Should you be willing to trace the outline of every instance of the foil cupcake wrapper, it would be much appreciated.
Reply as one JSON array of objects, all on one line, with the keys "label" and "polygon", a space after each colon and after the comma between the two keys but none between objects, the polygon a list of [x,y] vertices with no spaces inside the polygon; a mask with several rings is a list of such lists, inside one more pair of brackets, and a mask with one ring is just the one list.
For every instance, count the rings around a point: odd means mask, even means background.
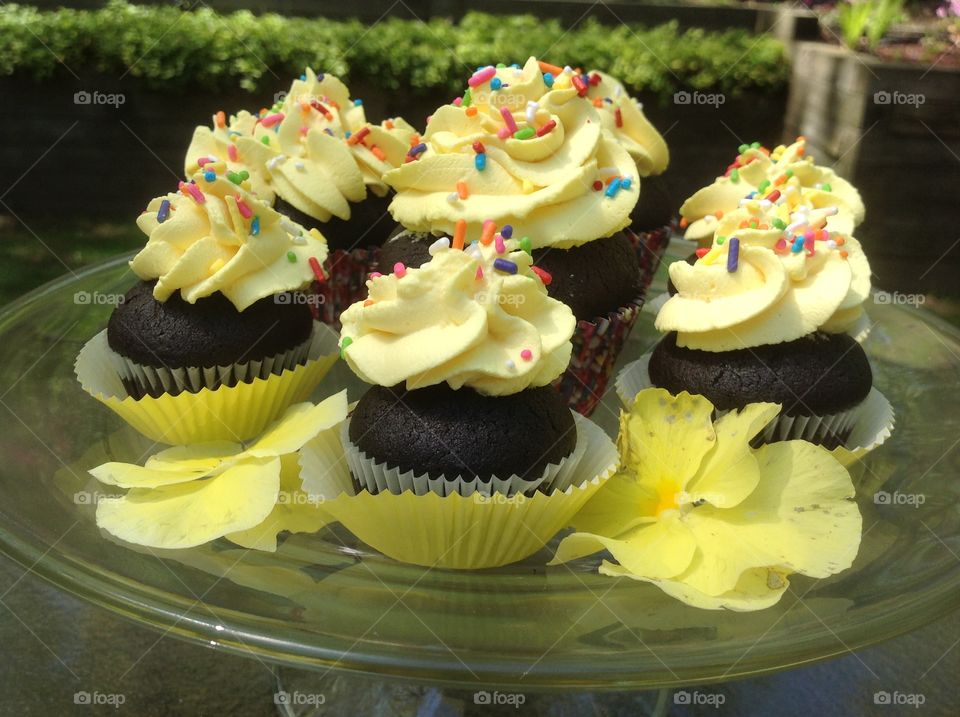
[{"label": "foil cupcake wrapper", "polygon": [[486,496],[497,494],[507,496],[530,495],[537,490],[547,491],[566,488],[576,475],[577,467],[585,452],[582,423],[587,420],[574,412],[575,423],[577,430],[577,445],[571,454],[557,463],[547,465],[540,476],[532,480],[525,479],[515,474],[507,477],[494,476],[488,481],[482,481],[475,477],[464,476],[432,478],[426,474],[417,474],[412,470],[403,472],[398,468],[391,468],[363,452],[348,439],[349,422],[345,422],[342,427],[341,440],[348,465],[359,486],[372,494],[387,493],[400,494],[408,491],[416,495],[425,495],[430,492],[443,496],[455,494],[470,496],[476,493]]},{"label": "foil cupcake wrapper", "polygon": [[[823,440],[827,436],[845,436],[841,445],[830,451],[843,465],[850,465],[883,443],[892,433],[895,423],[895,413],[889,401],[876,387],[872,387],[867,397],[859,404],[848,410],[824,416],[792,416],[780,415],[768,424],[758,436],[763,443],[797,439],[815,442]],[[615,381],[615,389],[623,405],[629,409],[639,391],[652,386],[649,375],[649,361],[652,354],[648,354],[622,368]],[[728,411],[716,410],[719,417]]]},{"label": "foil cupcake wrapper", "polygon": [[264,379],[303,364],[308,360],[316,331],[312,330],[310,337],[299,345],[285,352],[258,360],[221,366],[177,368],[145,366],[126,358],[110,349],[108,356],[111,364],[122,380],[136,386],[143,396],[177,395],[183,392],[197,393],[203,389],[215,390],[221,387],[232,387],[239,383],[248,383],[258,378]]},{"label": "foil cupcake wrapper", "polygon": [[635,248],[640,265],[641,275],[641,286],[644,291],[649,287],[659,267],[673,233],[672,223],[652,230],[644,231],[636,231],[632,229],[626,229],[625,234]]},{"label": "foil cupcake wrapper", "polygon": [[301,477],[304,491],[322,503],[324,512],[372,548],[396,560],[423,566],[459,569],[475,569],[505,565],[519,561],[542,549],[554,535],[571,524],[573,517],[617,469],[619,458],[613,441],[597,426],[586,419],[578,419],[578,446],[582,446],[583,452],[565,487],[557,481],[549,492],[536,491],[533,496],[474,493],[468,497],[455,492],[444,497],[432,491],[420,496],[408,491],[398,494],[385,492],[374,495],[365,490],[357,491],[346,459],[340,431],[336,428],[323,432],[304,446],[300,453]]},{"label": "foil cupcake wrapper", "polygon": [[571,408],[584,416],[589,417],[603,397],[620,353],[642,310],[643,296],[603,318],[592,321],[580,320],[571,339],[573,346],[570,363],[565,371],[554,383]]},{"label": "foil cupcake wrapper", "polygon": [[380,247],[365,247],[348,251],[338,250],[331,251],[325,265],[326,281],[313,283],[312,292],[315,301],[311,302],[315,310],[315,318],[339,331],[340,327],[339,315],[353,303],[366,299],[367,295],[366,283],[369,273],[377,270],[380,251]]},{"label": "foil cupcake wrapper", "polygon": [[328,327],[315,322],[305,361],[289,369],[230,386],[222,385],[215,389],[203,388],[197,392],[183,391],[175,395],[145,396],[138,399],[129,395],[112,361],[105,330],[88,341],[76,359],[75,372],[83,390],[112,410],[133,428],[153,441],[173,445],[219,441],[243,441],[258,435],[291,404],[306,400],[338,358],[337,335]]}]

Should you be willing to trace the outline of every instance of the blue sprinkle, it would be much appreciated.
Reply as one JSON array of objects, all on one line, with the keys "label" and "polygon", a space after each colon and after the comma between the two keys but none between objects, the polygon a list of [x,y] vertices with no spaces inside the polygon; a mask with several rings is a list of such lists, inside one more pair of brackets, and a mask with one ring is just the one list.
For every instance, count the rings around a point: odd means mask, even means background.
[{"label": "blue sprinkle", "polygon": [[495,77],[490,80],[490,86],[492,90],[499,90],[502,85],[502,80]]},{"label": "blue sprinkle", "polygon": [[516,263],[502,258],[495,258],[493,264],[494,269],[505,273],[516,274],[518,270],[518,267]]},{"label": "blue sprinkle", "polygon": [[421,142],[411,148],[408,152],[408,156],[416,156],[425,151],[427,148],[426,144]]},{"label": "blue sprinkle", "polygon": [[632,184],[632,180],[629,178],[624,178],[621,182],[621,189],[627,190],[630,189],[630,188]]},{"label": "blue sprinkle", "polygon": [[521,69],[519,64],[518,63],[514,63],[510,65],[511,69]]},{"label": "blue sprinkle", "polygon": [[300,79],[302,81],[306,81],[306,74],[304,73],[305,74],[301,74]]},{"label": "blue sprinkle", "polygon": [[206,170],[203,175],[206,182],[212,182],[216,180],[216,173],[212,170]]},{"label": "blue sprinkle", "polygon": [[552,73],[544,73],[543,78],[545,85],[549,88],[553,86],[554,82],[554,77]]},{"label": "blue sprinkle", "polygon": [[157,213],[157,219],[158,223],[163,223],[169,217],[170,205],[170,201],[166,199],[161,201],[159,209]]},{"label": "blue sprinkle", "polygon": [[349,139],[352,133],[351,131],[345,131],[345,138],[348,139]]},{"label": "blue sprinkle", "polygon": [[331,136],[335,136],[334,135],[333,131],[329,128],[325,128],[324,131],[326,133]]},{"label": "blue sprinkle", "polygon": [[511,225],[505,225],[501,228],[500,235],[505,239],[510,239],[512,236],[513,229]]},{"label": "blue sprinkle", "polygon": [[791,253],[799,253],[803,250],[804,246],[804,237],[801,235],[796,235],[793,244],[791,248]]},{"label": "blue sprinkle", "polygon": [[617,178],[611,181],[605,192],[605,196],[609,198],[613,198],[621,187],[623,179]]},{"label": "blue sprinkle", "polygon": [[756,196],[757,192],[753,191],[755,192],[751,192],[745,197],[748,199],[752,199]]},{"label": "blue sprinkle", "polygon": [[325,75],[324,73],[320,73],[316,75],[317,81],[323,81],[325,77]]},{"label": "blue sprinkle", "polygon": [[362,106],[363,103],[361,99],[355,99],[354,102],[354,106]]},{"label": "blue sprinkle", "polygon": [[483,171],[486,166],[486,153],[477,153],[475,157],[475,166],[478,171]]},{"label": "blue sprinkle", "polygon": [[731,273],[736,271],[738,267],[739,256],[740,240],[736,237],[731,237],[727,243],[728,247],[727,267],[727,271]]},{"label": "blue sprinkle", "polygon": [[259,216],[254,216],[251,223],[251,235],[258,236],[260,232],[260,221]]},{"label": "blue sprinkle", "polygon": [[604,100],[605,103],[612,104],[613,102],[613,100],[609,97],[605,97]]}]

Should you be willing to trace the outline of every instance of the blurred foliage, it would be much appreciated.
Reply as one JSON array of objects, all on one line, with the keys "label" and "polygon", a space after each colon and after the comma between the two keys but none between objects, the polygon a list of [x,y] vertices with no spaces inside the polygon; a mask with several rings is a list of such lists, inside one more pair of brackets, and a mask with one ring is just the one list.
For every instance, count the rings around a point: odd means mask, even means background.
[{"label": "blurred foliage", "polygon": [[874,51],[892,26],[905,18],[904,7],[904,0],[848,0],[839,4],[836,9],[836,16],[844,43],[851,49],[861,49],[864,45],[869,51]]},{"label": "blurred foliage", "polygon": [[645,90],[667,98],[679,88],[710,89],[735,94],[743,90],[779,90],[786,86],[789,70],[782,43],[772,38],[738,30],[711,32],[700,29],[679,30],[675,22],[647,29],[636,25],[608,26],[589,20],[570,30],[554,19],[469,13],[458,25],[443,19],[421,21],[391,18],[370,27],[354,20],[308,19],[242,11],[222,15],[206,7],[186,11],[174,6],[140,6],[113,0],[100,9],[45,12],[23,5],[0,5],[0,76],[21,73],[42,79],[59,72],[59,57],[67,66],[141,78],[148,86],[170,90],[189,85],[209,87],[226,82],[251,90],[258,89],[271,71],[281,75],[297,75],[307,66],[352,80],[364,80],[386,90],[459,92],[474,66],[499,62],[523,62],[531,53],[552,62],[607,70],[635,90]]}]

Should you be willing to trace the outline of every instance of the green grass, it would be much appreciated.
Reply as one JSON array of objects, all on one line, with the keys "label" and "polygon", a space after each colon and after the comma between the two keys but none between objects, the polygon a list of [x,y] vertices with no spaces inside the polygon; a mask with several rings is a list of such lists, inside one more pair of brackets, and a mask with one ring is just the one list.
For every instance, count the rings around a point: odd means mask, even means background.
[{"label": "green grass", "polygon": [[5,217],[0,217],[0,305],[4,305],[42,284],[82,267],[137,248],[143,244],[143,234],[131,223],[112,223],[80,224],[73,222],[67,225],[32,225],[28,228]]}]

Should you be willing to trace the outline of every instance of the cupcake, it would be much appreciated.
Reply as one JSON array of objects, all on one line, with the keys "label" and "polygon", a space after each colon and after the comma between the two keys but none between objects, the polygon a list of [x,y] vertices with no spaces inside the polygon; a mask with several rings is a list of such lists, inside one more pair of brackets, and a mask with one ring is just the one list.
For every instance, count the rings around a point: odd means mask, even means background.
[{"label": "cupcake", "polygon": [[647,385],[705,395],[719,411],[737,410],[757,400],[782,404],[781,414],[764,430],[763,441],[801,438],[830,448],[847,447],[858,426],[871,423],[875,415],[887,411],[886,401],[872,385],[872,374],[865,352],[849,332],[856,330],[862,318],[862,304],[870,292],[870,267],[856,239],[825,228],[834,208],[786,214],[786,205],[752,200],[720,219],[721,230],[709,251],[701,249],[695,263],[677,262],[670,266],[670,278],[677,291],[660,309],[655,326],[668,334],[649,355],[626,367],[617,382],[620,395],[627,402]]},{"label": "cupcake", "polygon": [[742,200],[799,197],[803,203],[813,208],[836,207],[838,212],[832,223],[834,229],[848,235],[863,221],[865,209],[858,191],[846,180],[838,176],[832,169],[814,164],[812,157],[806,156],[806,140],[799,136],[793,144],[769,150],[756,143],[740,145],[738,155],[722,176],[687,199],[680,209],[681,220],[680,227],[685,229],[684,237],[708,248],[717,229],[716,223],[727,212],[737,208]]},{"label": "cupcake", "polygon": [[512,563],[540,549],[615,470],[618,461],[613,443],[595,424],[573,412],[550,384],[568,365],[575,320],[569,307],[549,297],[541,279],[531,268],[531,257],[513,240],[480,241],[465,248],[454,237],[434,240],[429,261],[416,269],[398,265],[393,273],[369,279],[369,298],[342,313],[341,353],[353,372],[373,386],[359,400],[335,441],[328,435],[305,445],[301,460],[304,491],[324,499],[324,509],[365,542],[397,559],[424,565],[472,568]]},{"label": "cupcake", "polygon": [[191,182],[181,182],[179,192],[154,199],[136,222],[149,241],[129,264],[139,280],[111,314],[107,328],[88,343],[78,357],[77,372],[84,387],[152,439],[170,443],[186,443],[210,440],[243,440],[257,433],[293,401],[305,398],[335,359],[331,332],[313,321],[306,294],[296,292],[314,279],[327,255],[326,243],[318,231],[303,232],[251,193],[249,180],[241,180],[222,162],[207,162]]},{"label": "cupcake", "polygon": [[[274,208],[297,224],[321,230],[331,250],[325,279],[318,288],[321,319],[336,326],[341,310],[362,296],[366,273],[375,267],[378,248],[387,238],[393,226],[387,212],[389,187],[382,181],[382,174],[403,162],[416,135],[414,129],[401,118],[388,119],[376,125],[367,121],[361,99],[351,100],[347,87],[332,74],[314,74],[309,68],[301,78],[294,81],[282,101],[255,117],[243,112],[232,118],[226,133],[227,160],[238,163],[236,171],[248,171],[252,180],[263,176],[268,186],[267,195],[275,195]],[[215,130],[198,129],[187,155],[187,171],[203,156],[211,135],[224,136]]]},{"label": "cupcake", "polygon": [[642,104],[630,96],[618,80],[595,69],[583,76],[589,87],[587,96],[599,110],[604,127],[629,153],[636,163],[637,174],[642,186],[638,201],[630,216],[629,237],[636,247],[643,277],[642,282],[644,288],[648,287],[656,271],[671,236],[674,222],[675,204],[667,185],[662,176],[669,163],[669,150],[662,136],[645,116]]},{"label": "cupcake", "polygon": [[469,80],[464,96],[437,109],[429,120],[422,144],[411,150],[412,160],[387,173],[383,179],[397,191],[389,210],[403,229],[385,245],[383,267],[397,261],[409,267],[424,259],[424,250],[438,235],[449,235],[468,243],[495,235],[519,240],[521,247],[529,247],[551,296],[570,305],[578,322],[570,368],[559,381],[560,390],[575,409],[589,415],[604,391],[615,360],[637,316],[642,298],[640,268],[633,245],[625,232],[639,193],[634,160],[603,126],[600,112],[586,97],[586,85],[571,71],[554,76],[531,57],[524,67],[481,67]]}]

